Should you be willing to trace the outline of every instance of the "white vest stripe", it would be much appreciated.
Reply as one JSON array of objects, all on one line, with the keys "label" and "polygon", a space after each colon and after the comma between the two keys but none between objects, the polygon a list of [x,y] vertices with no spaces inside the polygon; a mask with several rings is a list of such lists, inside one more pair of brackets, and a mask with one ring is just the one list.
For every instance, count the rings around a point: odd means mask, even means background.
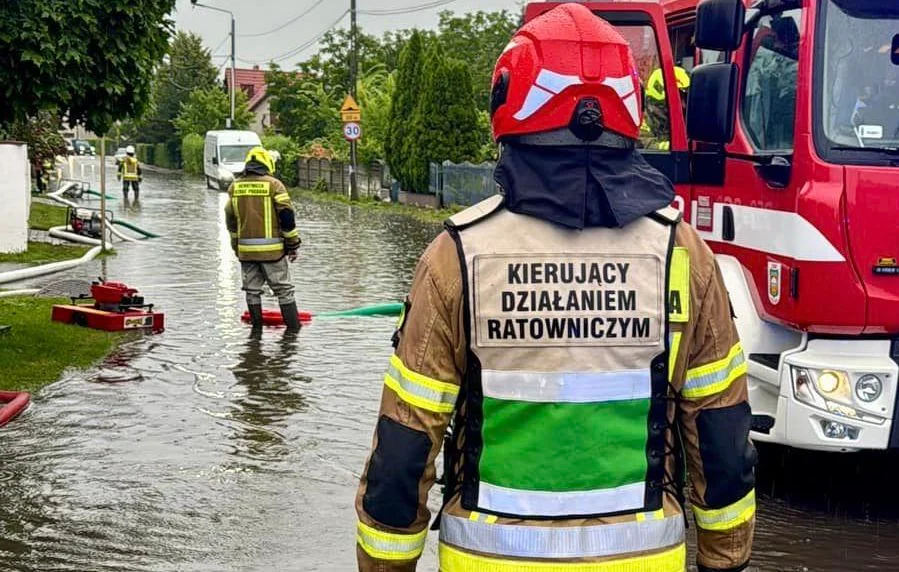
[{"label": "white vest stripe", "polygon": [[483,396],[498,399],[531,402],[560,403],[595,403],[649,398],[651,394],[651,370],[647,369],[613,372],[532,372],[488,370],[482,371]]},{"label": "white vest stripe", "polygon": [[480,480],[479,485],[479,505],[481,509],[502,514],[529,515],[540,515],[548,517],[562,517],[579,514],[607,514],[640,509],[644,506],[646,482],[629,484],[614,488],[589,491],[557,492],[518,490],[491,484]]}]

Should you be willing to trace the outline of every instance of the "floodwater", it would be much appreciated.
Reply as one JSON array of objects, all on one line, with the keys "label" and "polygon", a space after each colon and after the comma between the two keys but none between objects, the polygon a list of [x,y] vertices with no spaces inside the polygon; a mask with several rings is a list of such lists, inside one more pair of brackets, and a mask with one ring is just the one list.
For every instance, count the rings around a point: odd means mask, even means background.
[{"label": "floodwater", "polygon": [[[36,396],[32,408],[0,432],[0,571],[264,571],[354,570],[354,490],[370,444],[393,325],[391,318],[350,318],[315,321],[293,340],[272,329],[254,342],[238,319],[244,308],[238,266],[230,250],[222,210],[224,196],[183,175],[146,172],[140,206],[109,202],[117,215],[163,236],[157,240],[119,245],[118,255],[79,269],[76,276],[88,279],[103,274],[139,288],[148,300],[166,313],[167,332],[127,343],[94,370],[68,374]],[[792,453],[764,447],[760,472],[760,505],[753,571],[810,571],[899,570],[899,497],[895,483],[899,459],[887,454],[857,456]],[[304,245],[293,273],[301,308],[319,312],[403,299],[416,259],[440,228],[393,214],[335,205],[296,202]],[[420,570],[436,570],[436,535],[432,534]],[[59,277],[31,282],[41,287]],[[110,188],[117,188],[110,169]]]}]

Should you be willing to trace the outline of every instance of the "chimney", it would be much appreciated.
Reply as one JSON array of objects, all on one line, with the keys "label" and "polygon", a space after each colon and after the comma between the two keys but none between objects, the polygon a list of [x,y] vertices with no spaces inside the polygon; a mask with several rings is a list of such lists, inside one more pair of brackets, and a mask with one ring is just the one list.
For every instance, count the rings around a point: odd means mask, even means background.
[{"label": "chimney", "polygon": [[254,64],[253,66],[253,70],[256,71],[260,70],[259,69],[259,65],[258,64]]}]

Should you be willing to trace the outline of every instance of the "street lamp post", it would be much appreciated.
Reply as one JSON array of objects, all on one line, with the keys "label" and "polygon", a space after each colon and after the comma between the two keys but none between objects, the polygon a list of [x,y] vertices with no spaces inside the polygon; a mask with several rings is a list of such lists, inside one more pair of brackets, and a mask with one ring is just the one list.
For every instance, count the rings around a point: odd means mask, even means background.
[{"label": "street lamp post", "polygon": [[198,0],[191,0],[191,4],[195,7],[200,7],[229,14],[231,19],[231,26],[230,30],[231,42],[231,57],[230,100],[230,117],[228,121],[228,127],[230,128],[234,125],[236,94],[236,87],[235,83],[236,79],[235,71],[236,65],[236,29],[235,18],[233,12],[217,7],[199,3]]}]

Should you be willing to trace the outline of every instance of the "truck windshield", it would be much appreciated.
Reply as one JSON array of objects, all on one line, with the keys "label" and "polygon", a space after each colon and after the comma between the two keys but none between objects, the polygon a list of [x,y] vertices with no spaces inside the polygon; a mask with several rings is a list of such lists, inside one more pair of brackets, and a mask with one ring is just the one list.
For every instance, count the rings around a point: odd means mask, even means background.
[{"label": "truck windshield", "polygon": [[832,146],[843,149],[899,149],[899,65],[899,12],[892,2],[874,2],[870,0],[827,0],[824,11],[823,46],[818,53],[823,55],[823,95],[822,118],[824,134]]},{"label": "truck windshield", "polygon": [[254,145],[239,145],[237,146],[221,146],[219,150],[220,160],[223,163],[243,163],[245,160],[247,155],[251,149],[255,147]]}]

